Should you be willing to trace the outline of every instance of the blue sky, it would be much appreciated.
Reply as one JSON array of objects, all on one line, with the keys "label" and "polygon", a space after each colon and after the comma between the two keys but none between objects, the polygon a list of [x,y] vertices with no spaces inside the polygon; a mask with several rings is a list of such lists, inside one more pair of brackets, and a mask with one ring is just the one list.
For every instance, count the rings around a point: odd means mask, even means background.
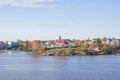
[{"label": "blue sky", "polygon": [[32,40],[37,39],[41,40],[56,39],[60,35],[64,38],[68,38],[72,39],[76,38],[77,39],[83,39],[99,37],[105,37],[103,36],[109,37],[113,37],[120,38],[120,0],[0,0],[0,40],[17,40],[15,39]]}]

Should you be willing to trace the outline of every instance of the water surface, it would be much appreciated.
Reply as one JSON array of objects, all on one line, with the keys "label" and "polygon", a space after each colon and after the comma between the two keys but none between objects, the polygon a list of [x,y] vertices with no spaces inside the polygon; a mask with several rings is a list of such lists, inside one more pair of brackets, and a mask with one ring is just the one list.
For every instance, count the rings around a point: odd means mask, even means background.
[{"label": "water surface", "polygon": [[29,55],[24,52],[7,52],[5,53],[0,53],[0,80],[120,80],[120,56],[118,55],[113,55],[95,56],[74,56],[60,57],[56,57],[48,56],[50,57],[44,56],[37,56]]}]

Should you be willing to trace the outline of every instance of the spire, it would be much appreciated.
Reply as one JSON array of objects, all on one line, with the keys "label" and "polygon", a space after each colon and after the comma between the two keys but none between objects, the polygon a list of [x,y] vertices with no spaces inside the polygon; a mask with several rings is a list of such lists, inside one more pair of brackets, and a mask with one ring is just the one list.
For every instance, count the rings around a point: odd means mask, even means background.
[{"label": "spire", "polygon": [[90,40],[89,36],[88,38],[88,42]]},{"label": "spire", "polygon": [[59,36],[59,40],[61,40],[61,36]]}]

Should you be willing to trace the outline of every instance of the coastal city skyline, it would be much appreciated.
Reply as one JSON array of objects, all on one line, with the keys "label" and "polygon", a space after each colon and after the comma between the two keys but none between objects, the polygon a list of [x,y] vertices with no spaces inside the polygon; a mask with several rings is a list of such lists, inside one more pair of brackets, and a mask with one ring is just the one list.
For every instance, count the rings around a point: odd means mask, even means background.
[{"label": "coastal city skyline", "polygon": [[104,37],[113,38],[111,37],[119,38],[120,32],[119,34],[120,24],[120,4],[119,6],[120,1],[118,0],[102,0],[98,1],[94,0],[69,0],[70,1],[64,0],[16,0],[1,0],[0,3],[0,28],[0,40],[3,41],[14,40],[18,39],[25,40],[55,40],[58,36],[62,35],[62,38],[69,39],[87,39],[88,37],[91,39],[99,37],[101,38]]}]

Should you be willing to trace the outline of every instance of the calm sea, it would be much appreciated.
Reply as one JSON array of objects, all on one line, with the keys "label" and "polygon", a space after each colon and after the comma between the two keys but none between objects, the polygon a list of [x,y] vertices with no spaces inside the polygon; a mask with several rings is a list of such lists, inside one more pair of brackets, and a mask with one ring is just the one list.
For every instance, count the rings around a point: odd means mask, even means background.
[{"label": "calm sea", "polygon": [[112,55],[94,56],[72,56],[60,57],[48,56],[50,57],[45,56],[41,56],[29,55],[25,53],[27,52],[8,52],[4,53],[0,53],[0,80],[120,80],[120,55]]}]

